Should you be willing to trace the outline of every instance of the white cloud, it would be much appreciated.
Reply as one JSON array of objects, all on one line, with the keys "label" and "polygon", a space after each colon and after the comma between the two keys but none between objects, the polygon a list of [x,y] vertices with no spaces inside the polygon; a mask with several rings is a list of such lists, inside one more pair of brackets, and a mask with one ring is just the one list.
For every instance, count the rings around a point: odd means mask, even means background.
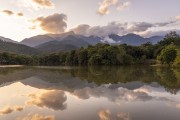
[{"label": "white cloud", "polygon": [[97,14],[103,15],[111,13],[110,12],[110,7],[114,6],[116,9],[121,11],[129,7],[131,3],[130,0],[124,0],[126,1],[118,0],[103,0],[105,1],[101,2],[99,8],[97,12],[99,13]]},{"label": "white cloud", "polygon": [[18,0],[17,5],[20,7],[24,7],[30,9],[36,10],[44,8],[49,8],[47,9],[54,8],[54,4],[50,1],[52,0]]},{"label": "white cloud", "polygon": [[115,41],[107,36],[108,37],[104,37],[101,41],[101,42],[106,43],[110,43],[111,44],[116,43],[117,45],[118,42],[121,43],[118,41],[119,42]]},{"label": "white cloud", "polygon": [[121,11],[127,8],[131,5],[131,2],[130,1],[126,1],[122,3],[120,3],[118,4],[117,9],[117,10]]}]

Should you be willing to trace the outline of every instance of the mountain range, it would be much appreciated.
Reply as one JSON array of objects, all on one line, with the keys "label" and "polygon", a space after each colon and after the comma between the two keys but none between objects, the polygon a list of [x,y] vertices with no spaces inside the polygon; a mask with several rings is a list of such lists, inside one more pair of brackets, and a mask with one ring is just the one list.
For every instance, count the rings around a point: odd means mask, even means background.
[{"label": "mountain range", "polygon": [[51,34],[39,35],[28,38],[25,39],[20,42],[17,42],[7,38],[1,37],[0,38],[0,51],[5,51],[18,53],[25,54],[30,54],[47,53],[64,51],[68,51],[80,48],[81,47],[88,47],[88,45],[95,45],[98,43],[105,43],[115,45],[122,44],[126,44],[136,46],[138,46],[145,43],[150,42],[153,44],[155,44],[164,38],[163,36],[153,36],[149,38],[145,38],[135,34],[129,34],[121,36],[114,34],[112,34],[106,37],[90,36],[88,36],[78,35],[73,32],[65,32],[67,33],[57,34]]}]

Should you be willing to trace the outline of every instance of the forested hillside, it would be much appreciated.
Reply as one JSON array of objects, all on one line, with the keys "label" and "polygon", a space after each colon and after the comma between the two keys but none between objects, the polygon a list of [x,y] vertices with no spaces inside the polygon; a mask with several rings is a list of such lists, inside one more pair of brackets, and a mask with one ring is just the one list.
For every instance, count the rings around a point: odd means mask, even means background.
[{"label": "forested hillside", "polygon": [[[156,64],[158,60],[161,64],[166,64],[170,65],[174,64],[179,65],[180,63],[179,53],[180,41],[180,37],[174,32],[170,32],[172,33],[167,34],[163,41],[158,42],[158,44],[154,45],[150,43],[149,42],[140,46],[132,46],[125,44],[120,45],[116,45],[102,44],[100,43],[94,46],[90,45],[86,48],[81,47],[80,49],[69,51],[71,52],[58,52],[54,51],[54,53],[48,54],[30,55],[32,56],[13,54],[5,53],[1,53],[0,56],[0,63],[3,64],[14,64],[35,65],[72,65],[70,66],[79,65],[81,66],[86,65],[121,65],[142,64]],[[23,45],[10,43],[2,42],[1,46],[3,46],[0,48],[8,51],[13,52],[13,50],[17,50],[16,53],[25,53],[31,54],[31,52],[35,52],[38,53],[38,51]],[[22,57],[22,62],[21,60]]]}]

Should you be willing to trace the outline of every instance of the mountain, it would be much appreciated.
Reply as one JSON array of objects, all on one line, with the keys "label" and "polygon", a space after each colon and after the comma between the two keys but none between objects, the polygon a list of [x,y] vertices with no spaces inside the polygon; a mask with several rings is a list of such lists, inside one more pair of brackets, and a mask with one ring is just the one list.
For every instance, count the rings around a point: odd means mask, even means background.
[{"label": "mountain", "polygon": [[44,43],[57,40],[58,41],[60,41],[66,37],[70,35],[72,35],[75,33],[71,32],[66,32],[68,33],[56,34],[51,34],[39,35],[29,38],[27,38],[21,41],[20,43],[28,46],[33,47],[40,45]]},{"label": "mountain", "polygon": [[87,40],[82,39],[78,36],[76,36],[70,35],[66,37],[62,40],[56,40],[44,43],[35,47],[36,48],[39,50],[43,51],[44,52],[55,52],[64,51],[68,51],[77,49],[81,47],[86,47],[90,44],[87,42],[85,41]]},{"label": "mountain", "polygon": [[50,34],[40,35],[29,38],[24,39],[22,42],[19,43],[36,48],[44,52],[52,52],[67,51],[77,49],[81,47],[86,47],[89,45],[95,45],[98,43],[104,43],[116,45],[119,44],[126,44],[136,46],[138,46],[145,43],[150,42],[154,44],[163,39],[163,37],[161,36],[153,36],[149,38],[145,38],[135,34],[129,34],[121,36],[114,34],[112,34],[107,37],[88,36],[78,35],[73,32],[65,32],[67,33],[57,34]]},{"label": "mountain", "polygon": [[[100,37],[92,36],[88,37],[81,35],[77,35],[73,32],[65,32],[67,33],[57,34],[50,34],[40,35],[29,38],[27,38],[21,41],[20,43],[31,47],[35,47],[45,43],[47,42],[54,41],[62,41],[67,42],[64,40],[69,40],[67,41],[68,43],[72,42],[74,44],[72,45],[76,44],[75,46],[82,47],[82,46],[86,47],[87,45],[87,43],[93,45],[94,45],[100,42],[101,40],[101,38]],[[78,42],[80,43],[77,43]],[[78,44],[80,45],[77,45]]]},{"label": "mountain", "polygon": [[116,42],[113,44],[125,44],[138,46],[145,43],[150,42],[153,44],[155,44],[161,40],[163,40],[164,37],[162,36],[153,36],[149,38],[145,38],[135,34],[129,34],[122,36],[117,35],[113,34],[109,35],[109,37],[110,38]]},{"label": "mountain", "polygon": [[160,41],[164,39],[164,37],[162,36],[153,36],[149,38],[152,43],[155,44],[156,44]]},{"label": "mountain", "polygon": [[15,41],[8,38],[7,38],[0,36],[0,40],[1,40],[5,42],[17,43],[19,43]]},{"label": "mountain", "polygon": [[29,47],[29,46],[24,45],[10,42],[7,42],[3,40],[0,40],[0,51],[3,52],[9,52],[21,54],[29,54],[27,55],[39,54],[40,53],[37,49]]},{"label": "mountain", "polygon": [[149,39],[141,37],[141,36],[134,34],[128,34],[121,37],[121,44],[135,45],[136,46],[149,42],[150,42]]},{"label": "mountain", "polygon": [[75,50],[79,48],[75,46],[70,44],[63,44],[59,41],[51,41],[46,43],[45,43],[35,47],[36,48],[41,51],[47,53],[59,52],[61,52],[59,51],[64,52],[72,50]]},{"label": "mountain", "polygon": [[77,35],[73,33],[75,32],[66,32],[68,33],[56,34],[52,34],[40,35],[29,38],[27,38],[20,42],[22,44],[24,44],[28,46],[36,48],[41,51],[44,52],[53,52],[66,51],[73,50],[77,49],[81,47],[88,47],[88,45],[96,45],[96,44],[101,42],[101,38],[100,37],[92,36],[87,37],[82,35]]},{"label": "mountain", "polygon": [[42,44],[46,42],[52,41],[55,39],[47,35],[37,35],[39,36],[30,37],[32,38],[27,38],[20,42],[22,44],[32,47],[34,47],[38,45]]},{"label": "mountain", "polygon": [[121,41],[122,37],[118,35],[114,34],[110,34],[112,35],[109,35],[109,39],[110,38],[116,42],[117,42]]},{"label": "mountain", "polygon": [[[137,46],[145,43],[149,42],[151,41],[147,38],[144,38],[138,35],[134,34],[129,34],[122,36],[111,34],[113,35],[109,35],[109,38],[113,39],[113,40],[119,44],[125,44]],[[114,44],[116,44],[115,42]]]}]

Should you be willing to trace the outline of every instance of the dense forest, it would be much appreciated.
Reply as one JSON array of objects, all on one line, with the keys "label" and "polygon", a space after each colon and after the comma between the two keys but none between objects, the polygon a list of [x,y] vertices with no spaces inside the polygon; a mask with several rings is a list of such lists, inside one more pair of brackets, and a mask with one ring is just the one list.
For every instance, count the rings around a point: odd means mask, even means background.
[{"label": "dense forest", "polygon": [[132,46],[125,44],[120,45],[98,44],[94,46],[89,45],[87,48],[81,48],[77,50],[73,50],[69,52],[61,52],[48,54],[34,55],[24,55],[5,52],[1,52],[0,55],[0,64],[7,65],[16,65],[14,64],[23,65],[43,65],[48,66],[69,65],[74,66],[78,65],[82,66],[91,65],[121,65],[142,64],[156,64],[158,63],[172,65],[170,64],[176,65],[180,65],[180,36],[175,33],[177,32],[170,32],[170,33],[166,35],[164,39],[155,45],[151,43],[142,44],[141,46]]}]

